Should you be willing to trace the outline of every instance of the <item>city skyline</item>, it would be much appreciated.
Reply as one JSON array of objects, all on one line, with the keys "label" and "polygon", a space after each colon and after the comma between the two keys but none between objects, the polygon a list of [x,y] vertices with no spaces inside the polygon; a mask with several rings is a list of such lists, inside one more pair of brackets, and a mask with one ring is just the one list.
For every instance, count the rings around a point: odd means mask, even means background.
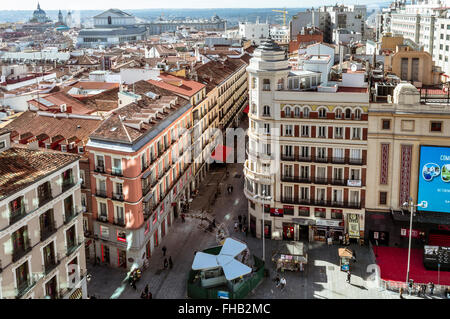
[{"label": "city skyline", "polygon": [[[153,9],[185,9],[238,8],[289,8],[308,7],[326,5],[333,5],[337,2],[332,0],[321,1],[320,4],[314,1],[310,0],[300,3],[294,0],[288,0],[280,1],[278,6],[274,6],[273,2],[265,0],[261,1],[253,0],[246,1],[244,6],[241,1],[235,0],[227,1],[226,7],[223,3],[219,3],[215,6],[211,6],[211,2],[204,0],[197,0],[190,3],[188,8],[184,2],[179,0],[173,1],[162,8],[159,3],[156,5],[145,0],[135,0],[131,3],[124,4],[122,1],[116,0],[96,2],[81,0],[75,3],[61,3],[60,1],[52,0],[37,1],[35,0],[21,0],[21,1],[9,3],[3,3],[0,7],[0,11],[9,10],[34,10],[39,2],[42,9],[47,10],[105,10],[111,8],[117,8],[122,10]],[[355,1],[351,0],[338,1],[339,4],[351,5],[354,4],[369,5],[374,3],[366,0]],[[386,1],[380,1],[377,3],[383,3]]]}]

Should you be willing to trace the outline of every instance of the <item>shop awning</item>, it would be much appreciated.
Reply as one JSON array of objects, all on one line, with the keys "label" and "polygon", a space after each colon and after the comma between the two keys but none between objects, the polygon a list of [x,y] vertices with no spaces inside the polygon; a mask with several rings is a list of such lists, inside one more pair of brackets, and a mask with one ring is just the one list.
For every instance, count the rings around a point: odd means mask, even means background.
[{"label": "shop awning", "polygon": [[222,162],[222,163],[226,162],[227,158],[233,153],[233,148],[225,146],[221,144],[219,145],[218,145],[212,153],[211,156],[216,162]]},{"label": "shop awning", "polygon": [[243,111],[244,113],[248,113],[249,111],[249,106],[247,103],[247,105],[244,109]]}]

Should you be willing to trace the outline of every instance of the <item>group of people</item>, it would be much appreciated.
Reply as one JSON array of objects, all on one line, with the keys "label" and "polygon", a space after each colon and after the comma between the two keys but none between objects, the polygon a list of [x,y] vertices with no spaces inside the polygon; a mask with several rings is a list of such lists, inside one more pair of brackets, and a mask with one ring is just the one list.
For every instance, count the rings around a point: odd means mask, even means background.
[{"label": "group of people", "polygon": [[275,279],[276,286],[277,288],[279,287],[282,291],[285,288],[286,284],[286,279],[283,277],[279,278],[281,277],[277,274],[276,278]]},{"label": "group of people", "polygon": [[[171,256],[169,256],[169,259],[165,258],[163,263],[164,269],[168,269],[166,268],[172,269],[173,267],[173,262]],[[162,247],[163,257],[167,256],[166,255],[166,252],[167,250],[166,246],[164,246]]]},{"label": "group of people", "polygon": [[[408,293],[409,295],[413,294],[415,288],[418,288],[417,292],[417,296],[420,297],[421,295],[424,296],[426,295],[427,288],[429,288],[429,292],[431,296],[435,293],[434,292],[435,285],[432,281],[427,284],[423,284],[417,285],[415,287],[414,280],[410,279],[408,283]],[[400,295],[400,299],[403,299],[403,293],[404,291],[403,286],[400,290],[399,295]],[[446,297],[448,293],[448,290],[447,289],[445,293]]]},{"label": "group of people", "polygon": [[242,231],[247,237],[248,233],[247,218],[246,216],[239,215],[238,218],[238,222],[235,222],[234,227],[235,232],[240,231]]}]

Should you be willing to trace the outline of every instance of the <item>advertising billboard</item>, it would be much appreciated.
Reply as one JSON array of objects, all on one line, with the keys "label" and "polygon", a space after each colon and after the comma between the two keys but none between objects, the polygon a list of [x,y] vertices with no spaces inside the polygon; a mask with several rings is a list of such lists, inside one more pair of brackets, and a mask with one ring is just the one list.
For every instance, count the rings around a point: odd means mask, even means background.
[{"label": "advertising billboard", "polygon": [[418,194],[418,201],[419,205],[423,201],[427,201],[428,205],[426,208],[417,207],[418,211],[441,212],[450,213],[450,147],[420,146],[420,153],[419,175]]}]

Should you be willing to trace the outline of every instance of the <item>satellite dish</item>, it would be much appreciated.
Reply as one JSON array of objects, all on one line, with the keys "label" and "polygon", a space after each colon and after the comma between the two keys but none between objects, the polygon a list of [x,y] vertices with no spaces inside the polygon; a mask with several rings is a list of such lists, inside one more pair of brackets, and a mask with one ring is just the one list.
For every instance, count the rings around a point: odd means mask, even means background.
[{"label": "satellite dish", "polygon": [[356,64],[352,64],[351,66],[351,70],[352,72],[356,72],[357,70],[357,65]]}]

